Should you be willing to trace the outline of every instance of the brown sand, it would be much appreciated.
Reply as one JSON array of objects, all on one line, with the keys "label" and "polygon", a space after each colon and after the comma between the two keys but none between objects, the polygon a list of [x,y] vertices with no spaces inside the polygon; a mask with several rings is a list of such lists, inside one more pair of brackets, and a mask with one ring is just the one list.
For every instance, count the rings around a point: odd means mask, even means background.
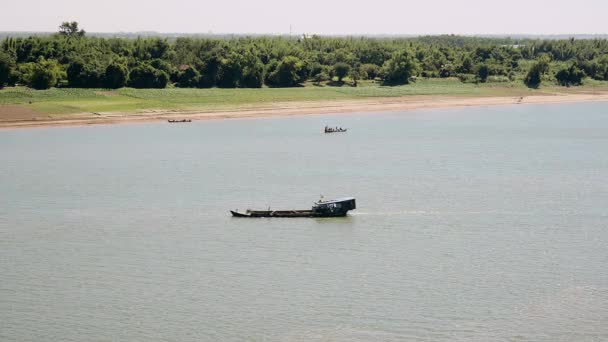
[{"label": "brown sand", "polygon": [[517,104],[539,104],[581,102],[608,101],[608,92],[591,94],[575,94],[537,95],[522,97],[505,96],[501,97],[465,97],[443,96],[413,96],[332,101],[318,101],[278,102],[260,105],[250,109],[202,111],[175,111],[153,110],[131,113],[84,113],[61,116],[50,116],[34,112],[26,107],[12,105],[8,106],[0,106],[0,128],[43,127],[73,125],[106,124],[136,122],[163,121],[170,119],[179,119],[186,118],[194,120],[202,120],[236,118],[255,118],[279,116],[365,112],[405,111],[410,110],[478,106],[512,105]]},{"label": "brown sand", "polygon": [[0,107],[0,124],[6,122],[29,121],[35,120],[42,119],[41,114],[36,112],[28,107],[15,105],[5,105]]}]

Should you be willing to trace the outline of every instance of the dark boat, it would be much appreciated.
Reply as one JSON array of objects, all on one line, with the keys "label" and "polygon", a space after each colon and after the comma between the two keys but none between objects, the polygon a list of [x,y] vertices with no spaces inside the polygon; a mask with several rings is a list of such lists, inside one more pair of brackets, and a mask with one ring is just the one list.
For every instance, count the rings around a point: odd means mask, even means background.
[{"label": "dark boat", "polygon": [[189,119],[185,119],[179,120],[169,119],[168,122],[171,123],[183,123],[190,122],[193,120]]},{"label": "dark boat", "polygon": [[348,130],[340,127],[331,128],[333,127],[331,127],[325,126],[324,133],[336,133],[345,132]]},{"label": "dark boat", "polygon": [[313,204],[312,208],[309,210],[248,210],[243,213],[236,211],[230,211],[234,217],[246,217],[250,218],[259,217],[283,217],[287,218],[298,217],[341,217],[346,216],[348,211],[356,209],[356,202],[354,197],[346,197],[333,200],[325,201],[321,200]]}]

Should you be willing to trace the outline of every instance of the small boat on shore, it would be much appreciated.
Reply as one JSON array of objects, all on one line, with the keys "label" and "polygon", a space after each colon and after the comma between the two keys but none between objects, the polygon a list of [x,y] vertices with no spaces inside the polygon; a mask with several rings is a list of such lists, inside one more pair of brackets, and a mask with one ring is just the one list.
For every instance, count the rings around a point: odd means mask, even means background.
[{"label": "small boat on shore", "polygon": [[324,133],[336,133],[345,132],[348,130],[346,129],[341,127],[337,127],[333,128],[331,127],[325,126],[324,131]]},{"label": "small boat on shore", "polygon": [[320,200],[314,204],[310,210],[248,210],[243,213],[236,211],[230,211],[233,217],[257,218],[262,217],[282,217],[286,218],[305,217],[341,217],[346,216],[348,211],[356,209],[356,202],[354,197],[347,197],[326,201]]},{"label": "small boat on shore", "polygon": [[183,123],[190,122],[193,120],[189,119],[176,120],[174,119],[169,119],[168,122],[171,123]]}]

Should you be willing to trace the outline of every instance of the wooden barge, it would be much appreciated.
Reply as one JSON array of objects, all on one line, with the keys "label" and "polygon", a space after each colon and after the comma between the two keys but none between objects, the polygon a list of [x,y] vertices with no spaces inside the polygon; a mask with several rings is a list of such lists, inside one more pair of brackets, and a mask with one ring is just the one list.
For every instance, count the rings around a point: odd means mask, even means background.
[{"label": "wooden barge", "polygon": [[346,197],[333,200],[325,201],[321,200],[313,204],[312,208],[308,210],[248,210],[243,213],[236,211],[230,211],[233,217],[238,217],[254,218],[265,217],[282,217],[286,218],[303,217],[341,217],[346,216],[348,211],[356,209],[356,202],[354,197]]},{"label": "wooden barge", "polygon": [[337,127],[333,128],[331,127],[325,126],[324,131],[324,133],[338,133],[347,132],[347,129],[341,127]]}]

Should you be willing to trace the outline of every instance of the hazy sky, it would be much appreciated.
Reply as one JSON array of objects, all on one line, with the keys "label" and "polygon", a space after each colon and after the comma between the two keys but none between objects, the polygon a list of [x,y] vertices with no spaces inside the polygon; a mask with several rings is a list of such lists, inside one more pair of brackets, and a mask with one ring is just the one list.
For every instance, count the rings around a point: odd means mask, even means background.
[{"label": "hazy sky", "polygon": [[218,0],[214,1],[192,0],[94,0],[0,0],[0,31],[55,31],[62,21],[78,21],[84,29],[91,32],[144,31],[199,33],[288,33],[291,25],[294,33],[341,34],[431,34],[444,33],[467,34],[493,34],[516,33],[549,34],[572,33],[608,33],[608,0],[414,0],[370,0],[366,1],[346,0]]}]

